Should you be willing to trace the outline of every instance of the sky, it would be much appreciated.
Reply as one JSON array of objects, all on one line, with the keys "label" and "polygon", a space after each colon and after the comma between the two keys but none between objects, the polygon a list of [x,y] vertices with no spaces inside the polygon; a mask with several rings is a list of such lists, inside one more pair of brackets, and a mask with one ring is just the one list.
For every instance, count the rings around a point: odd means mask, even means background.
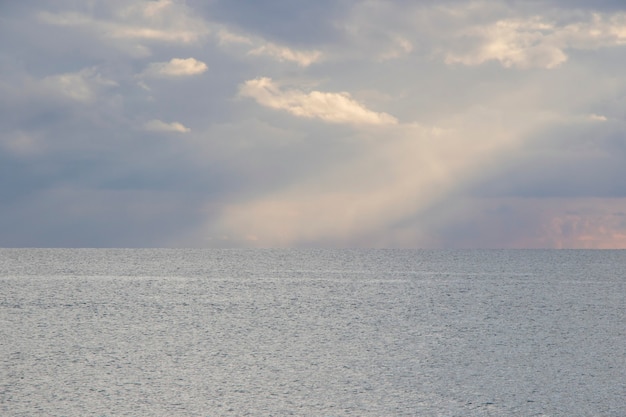
[{"label": "sky", "polygon": [[626,4],[621,0],[504,0],[500,1],[428,0],[265,0],[104,0],[0,1],[0,247],[213,247],[448,248],[626,248]]}]

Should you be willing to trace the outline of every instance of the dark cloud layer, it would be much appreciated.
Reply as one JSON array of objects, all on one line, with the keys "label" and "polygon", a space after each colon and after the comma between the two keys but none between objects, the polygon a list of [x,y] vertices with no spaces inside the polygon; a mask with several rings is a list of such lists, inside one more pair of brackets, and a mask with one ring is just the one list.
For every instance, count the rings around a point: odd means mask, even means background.
[{"label": "dark cloud layer", "polygon": [[597,127],[558,129],[530,141],[513,155],[505,156],[496,170],[492,171],[478,183],[474,192],[478,195],[488,197],[518,197],[541,198],[557,197],[570,198],[600,197],[605,198],[622,198],[626,197],[626,153],[626,138],[622,122],[611,128]]}]

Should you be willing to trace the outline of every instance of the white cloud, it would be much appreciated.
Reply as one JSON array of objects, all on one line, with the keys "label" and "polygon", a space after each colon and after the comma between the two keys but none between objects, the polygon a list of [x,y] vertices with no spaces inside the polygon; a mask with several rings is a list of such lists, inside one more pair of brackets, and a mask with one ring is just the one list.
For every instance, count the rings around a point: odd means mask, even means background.
[{"label": "white cloud", "polygon": [[595,121],[604,122],[608,120],[606,116],[595,114],[590,114],[589,117],[590,120]]},{"label": "white cloud", "polygon": [[[154,1],[139,1],[120,8],[111,8],[112,17],[107,19],[97,18],[87,14],[74,12],[63,12],[57,13],[41,12],[37,15],[41,21],[58,26],[78,27],[114,44],[119,48],[137,56],[148,56],[151,52],[144,43],[149,42],[158,42],[184,44],[192,44],[200,41],[210,33],[209,25],[220,26],[217,22],[210,23],[193,15],[190,9],[182,3],[165,0]],[[316,50],[299,50],[276,44],[257,37],[251,37],[236,33],[222,26],[216,34],[219,45],[223,47],[234,44],[247,45],[252,48],[247,55],[260,56],[268,56],[282,62],[296,62],[299,66],[306,67],[320,60],[323,54]]]},{"label": "white cloud", "polygon": [[110,7],[111,18],[106,19],[96,18],[90,15],[76,12],[62,12],[58,13],[40,12],[38,16],[41,21],[58,26],[78,27],[99,37],[114,43],[119,48],[135,55],[147,55],[151,52],[145,45],[129,42],[158,42],[188,44],[199,41],[209,33],[208,24],[203,20],[195,16],[184,4],[167,0],[156,1],[137,1],[120,8],[114,8],[115,3],[104,3]]},{"label": "white cloud", "polygon": [[227,48],[246,47],[248,56],[268,56],[280,62],[293,62],[302,67],[306,67],[321,60],[322,56],[321,52],[317,50],[299,50],[276,44],[268,41],[260,37],[252,36],[245,34],[237,33],[227,28],[223,27],[215,34],[218,40],[218,44],[223,48]]},{"label": "white cloud", "polygon": [[333,93],[314,91],[308,93],[298,90],[281,90],[278,85],[269,78],[258,78],[244,82],[240,87],[240,96],[253,98],[261,105],[275,109],[284,110],[298,117],[311,118],[318,118],[329,123],[345,123],[359,125],[389,125],[398,123],[396,118],[386,113],[378,113],[368,109],[353,99],[347,92]]},{"label": "white cloud", "polygon": [[239,35],[230,31],[226,29],[222,29],[218,31],[217,35],[220,45],[235,44],[241,44],[250,45],[254,42],[247,36]]},{"label": "white cloud", "polygon": [[527,20],[519,19],[502,20],[490,25],[477,27],[468,30],[462,35],[478,39],[478,45],[464,53],[447,53],[446,62],[450,64],[459,63],[466,65],[478,65],[491,60],[497,60],[505,67],[513,67],[528,68],[532,67],[555,68],[567,60],[567,56],[560,47],[550,42],[549,34],[554,32],[554,26],[537,18]]},{"label": "white cloud", "polygon": [[144,129],[149,131],[158,132],[172,132],[185,133],[190,132],[191,129],[178,122],[174,122],[168,123],[162,121],[158,119],[154,119],[149,121],[144,124]]},{"label": "white cloud", "polygon": [[555,31],[554,36],[556,42],[560,42],[564,45],[580,49],[594,49],[617,46],[626,45],[626,13],[606,14],[593,13],[587,21],[572,23],[562,27]]},{"label": "white cloud", "polygon": [[302,51],[294,50],[284,46],[280,46],[269,42],[257,48],[249,51],[248,55],[266,55],[275,58],[280,61],[288,61],[297,63],[299,66],[306,67],[320,60],[322,55],[320,51]]},{"label": "white cloud", "polygon": [[143,73],[144,75],[154,77],[176,77],[196,75],[205,72],[208,68],[206,64],[193,58],[182,59],[178,58],[174,58],[167,62],[156,62],[149,65]]},{"label": "white cloud", "polygon": [[413,44],[407,39],[399,35],[393,36],[393,42],[391,46],[388,50],[381,54],[381,59],[383,60],[394,59],[399,58],[412,52],[413,48]]},{"label": "white cloud", "polygon": [[557,67],[567,61],[568,57],[566,53],[567,49],[593,49],[626,45],[626,13],[610,15],[592,14],[588,21],[559,25],[542,17],[502,19],[490,24],[475,26],[459,31],[455,39],[473,42],[471,46],[456,44],[452,49],[464,48],[462,52],[446,51],[445,61],[450,64],[479,65],[492,60],[499,61],[504,67],[531,68],[542,68],[551,69]]},{"label": "white cloud", "polygon": [[94,100],[98,91],[103,88],[117,86],[117,83],[103,77],[97,72],[96,68],[86,68],[78,72],[61,74],[45,77],[42,82],[45,88],[55,93],[77,101],[85,102],[89,102]]}]

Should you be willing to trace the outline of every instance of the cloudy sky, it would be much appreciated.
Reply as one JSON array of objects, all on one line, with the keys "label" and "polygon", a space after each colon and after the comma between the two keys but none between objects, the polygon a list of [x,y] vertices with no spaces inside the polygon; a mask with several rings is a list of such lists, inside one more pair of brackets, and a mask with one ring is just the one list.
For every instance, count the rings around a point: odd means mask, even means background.
[{"label": "cloudy sky", "polygon": [[513,248],[626,248],[626,6],[622,0],[446,1],[424,0],[266,0],[109,0],[0,2],[0,247],[308,247]]}]

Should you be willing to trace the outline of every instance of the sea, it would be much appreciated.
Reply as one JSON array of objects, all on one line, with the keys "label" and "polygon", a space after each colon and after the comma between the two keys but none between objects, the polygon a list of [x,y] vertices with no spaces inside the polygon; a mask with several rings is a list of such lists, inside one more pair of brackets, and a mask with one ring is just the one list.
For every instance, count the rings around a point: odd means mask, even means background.
[{"label": "sea", "polygon": [[5,417],[222,416],[569,416],[626,417],[626,250],[414,250],[168,249],[0,249],[0,415]]}]

